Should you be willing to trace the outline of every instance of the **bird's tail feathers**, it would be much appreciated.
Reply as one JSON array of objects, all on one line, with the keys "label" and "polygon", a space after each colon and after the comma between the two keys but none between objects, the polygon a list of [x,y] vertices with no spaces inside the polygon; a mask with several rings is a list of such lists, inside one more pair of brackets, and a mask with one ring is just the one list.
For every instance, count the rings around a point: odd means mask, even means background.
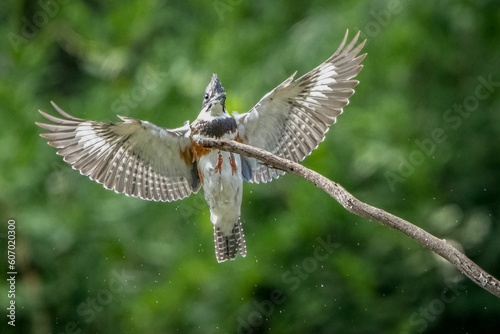
[{"label": "bird's tail feathers", "polygon": [[239,254],[244,257],[246,256],[246,243],[241,221],[241,219],[238,219],[234,226],[229,235],[224,235],[218,226],[214,225],[214,235],[216,258],[219,263],[223,262],[227,260],[234,260],[238,252]]}]

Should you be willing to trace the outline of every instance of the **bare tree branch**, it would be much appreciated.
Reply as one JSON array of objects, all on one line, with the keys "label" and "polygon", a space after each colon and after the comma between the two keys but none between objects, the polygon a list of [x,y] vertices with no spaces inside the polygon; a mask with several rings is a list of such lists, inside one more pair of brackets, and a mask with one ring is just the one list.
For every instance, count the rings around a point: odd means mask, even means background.
[{"label": "bare tree branch", "polygon": [[264,150],[233,141],[209,139],[204,139],[197,141],[200,145],[232,152],[257,159],[268,165],[292,174],[300,176],[313,183],[339,202],[343,207],[352,213],[370,220],[378,221],[382,224],[402,232],[419,243],[447,260],[478,285],[496,296],[500,298],[500,282],[481,268],[466,256],[444,240],[437,237],[405,220],[380,209],[367,204],[360,201],[338,184],[315,172],[299,164],[276,156]]}]

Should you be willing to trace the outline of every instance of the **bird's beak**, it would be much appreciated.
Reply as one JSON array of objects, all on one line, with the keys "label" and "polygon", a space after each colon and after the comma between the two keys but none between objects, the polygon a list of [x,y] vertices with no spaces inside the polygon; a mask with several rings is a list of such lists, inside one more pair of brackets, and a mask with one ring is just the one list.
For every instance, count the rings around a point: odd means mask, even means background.
[{"label": "bird's beak", "polygon": [[213,104],[219,103],[218,104],[224,105],[224,104],[226,97],[226,93],[224,92],[212,98],[210,102]]},{"label": "bird's beak", "polygon": [[[223,92],[218,95],[213,97],[210,101],[209,108],[213,110],[212,108],[215,106],[220,105],[221,110],[220,112],[224,113],[225,107],[225,102],[226,96],[225,92]],[[218,109],[217,107],[216,109]],[[216,113],[218,113],[217,111]]]}]

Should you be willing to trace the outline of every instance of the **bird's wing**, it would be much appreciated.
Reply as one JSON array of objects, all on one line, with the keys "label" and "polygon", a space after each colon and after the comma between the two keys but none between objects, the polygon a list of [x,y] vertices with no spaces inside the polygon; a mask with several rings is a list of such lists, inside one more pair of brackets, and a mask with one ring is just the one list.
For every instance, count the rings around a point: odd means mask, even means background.
[{"label": "bird's wing", "polygon": [[188,125],[177,129],[166,129],[147,122],[127,117],[120,117],[124,122],[98,122],[76,118],[66,113],[53,102],[54,107],[64,118],[58,118],[39,110],[42,115],[54,124],[35,123],[40,127],[52,132],[40,134],[43,138],[48,139],[50,145],[59,149],[57,153],[82,174],[101,184],[106,188],[117,192],[147,200],[158,201],[175,201],[186,197],[199,190],[200,184],[195,165],[192,161],[191,145]]},{"label": "bird's wing", "polygon": [[[335,123],[337,116],[341,114],[349,99],[353,94],[358,81],[353,79],[362,69],[361,63],[367,54],[357,56],[365,44],[365,40],[355,47],[359,34],[346,46],[348,31],[335,53],[323,63],[298,79],[294,80],[294,74],[266,95],[247,113],[234,115],[238,124],[239,140],[250,145],[264,149],[280,157],[297,162],[301,161],[315,149],[324,138],[329,126]],[[285,173],[259,163],[253,159],[244,157],[243,170],[244,177],[247,181],[256,183],[272,181]]]}]

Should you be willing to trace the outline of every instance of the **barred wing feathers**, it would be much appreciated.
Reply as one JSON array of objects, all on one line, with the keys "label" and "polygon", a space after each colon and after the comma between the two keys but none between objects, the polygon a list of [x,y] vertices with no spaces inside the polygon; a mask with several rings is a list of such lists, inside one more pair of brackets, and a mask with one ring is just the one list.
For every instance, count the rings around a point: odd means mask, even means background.
[{"label": "barred wing feathers", "polygon": [[66,113],[53,102],[54,107],[64,118],[58,118],[39,110],[42,115],[54,124],[35,123],[40,127],[51,132],[40,134],[43,138],[48,139],[50,145],[59,149],[57,153],[82,174],[99,183],[108,189],[131,196],[154,201],[175,201],[186,197],[199,190],[200,184],[196,170],[196,166],[192,163],[188,124],[178,129],[168,129],[157,126],[151,123],[127,117],[120,117],[124,122],[101,122],[91,121],[74,117]]},{"label": "barred wing feathers", "polygon": [[[324,139],[326,133],[331,125],[336,122],[336,117],[340,115],[354,92],[354,88],[359,82],[353,79],[362,69],[361,63],[367,54],[357,56],[365,44],[365,40],[355,47],[359,34],[346,46],[348,31],[338,49],[331,57],[314,69],[298,79],[294,80],[295,73],[266,95],[248,112],[240,115],[235,112],[235,119],[237,120],[240,140],[244,143],[264,149],[280,157],[297,162],[301,161],[313,151]],[[247,181],[257,183],[270,181],[284,174],[284,172],[258,163],[254,159],[243,157],[246,172],[244,176]]]}]

